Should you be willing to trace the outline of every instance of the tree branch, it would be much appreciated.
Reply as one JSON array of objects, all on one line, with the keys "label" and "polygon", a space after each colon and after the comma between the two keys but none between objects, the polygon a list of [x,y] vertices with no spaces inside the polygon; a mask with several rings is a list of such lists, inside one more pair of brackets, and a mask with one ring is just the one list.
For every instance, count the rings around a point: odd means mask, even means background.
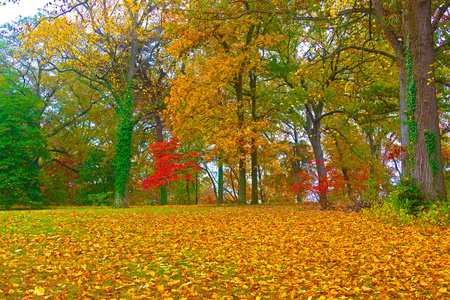
[{"label": "tree branch", "polygon": [[69,120],[64,123],[51,133],[46,135],[48,136],[46,137],[52,137],[59,133],[62,130],[67,127],[71,125],[78,119],[87,114],[92,107],[93,105],[97,103],[97,101],[93,102],[91,100],[90,106],[86,109],[76,116],[72,117],[73,118]]},{"label": "tree branch", "polygon": [[[282,14],[287,15],[294,20],[299,21],[324,21],[332,19],[330,16],[319,17],[307,16],[300,16],[293,13],[289,11],[274,11],[255,9],[251,9],[234,16],[222,17],[217,17],[222,13],[218,12],[204,13],[207,14],[214,15],[214,17],[208,18],[195,18],[201,20],[213,21],[228,20],[234,20],[239,19],[244,16],[250,14],[256,13],[265,14]],[[355,13],[369,13],[369,8],[362,8],[348,9],[341,11],[336,14],[338,18],[339,17]],[[185,10],[186,11],[195,13],[195,11]]]},{"label": "tree branch", "polygon": [[450,88],[450,82],[446,82],[441,80],[436,80],[437,83],[441,84]]},{"label": "tree branch", "polygon": [[432,29],[434,33],[437,30],[439,23],[441,20],[443,16],[450,6],[450,1],[448,1],[446,2],[438,8],[436,16],[432,23]]},{"label": "tree branch", "polygon": [[335,110],[337,111],[333,111],[320,115],[317,119],[317,120],[321,120],[325,117],[333,115],[339,113],[345,113],[345,111],[339,110]]},{"label": "tree branch", "polygon": [[83,5],[88,4],[88,0],[86,0],[84,1],[79,3],[71,7],[69,10],[61,12],[61,13],[55,16],[46,17],[38,21],[34,28],[37,28],[43,20],[57,19],[58,18],[72,11],[77,7]]},{"label": "tree branch", "polygon": [[449,47],[450,45],[450,38],[446,40],[440,45],[435,48],[434,53],[435,57],[440,52],[446,47]]},{"label": "tree branch", "polygon": [[44,167],[46,165],[50,163],[55,162],[67,169],[72,171],[73,172],[77,174],[79,174],[79,171],[68,166],[59,160],[55,158],[52,159],[45,162],[39,166],[40,169]]},{"label": "tree branch", "polygon": [[403,57],[403,47],[404,47],[400,40],[392,30],[388,28],[385,24],[385,19],[384,8],[382,2],[382,0],[373,0],[375,10],[375,14],[385,34],[393,48],[397,56],[397,60]]},{"label": "tree branch", "polygon": [[372,49],[363,47],[355,46],[348,46],[335,50],[338,51],[343,51],[351,49],[360,50],[371,53],[382,55],[390,58],[396,61],[397,61],[397,57],[393,55],[383,51],[379,50]]}]

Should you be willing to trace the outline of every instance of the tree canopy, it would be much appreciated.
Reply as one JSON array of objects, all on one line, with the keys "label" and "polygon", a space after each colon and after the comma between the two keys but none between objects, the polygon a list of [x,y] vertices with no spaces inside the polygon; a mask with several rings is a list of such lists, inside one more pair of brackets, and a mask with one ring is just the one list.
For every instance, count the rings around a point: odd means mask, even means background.
[{"label": "tree canopy", "polygon": [[[2,37],[11,41],[2,48],[2,65],[16,72],[17,87],[26,88],[35,96],[25,107],[35,109],[27,130],[37,130],[45,141],[46,157],[31,150],[29,160],[34,162],[37,190],[52,203],[61,195],[71,203],[88,203],[88,193],[100,196],[114,193],[115,206],[153,202],[186,203],[183,199],[194,194],[205,202],[265,203],[275,201],[318,201],[324,210],[343,197],[350,201],[388,197],[407,177],[420,190],[422,202],[446,201],[448,142],[448,101],[450,87],[448,74],[449,34],[448,22],[450,2],[404,0],[395,4],[378,1],[213,1],[193,0],[129,1],[125,0],[89,1],[53,1],[48,10],[33,18],[20,20],[4,27]],[[201,156],[201,169],[188,182],[176,181],[160,185],[160,190],[142,191],[142,183],[156,174],[157,158],[147,149],[169,144],[173,136],[180,139],[179,156],[194,152]],[[7,108],[15,111],[12,101]],[[171,147],[161,151],[175,152]]]}]

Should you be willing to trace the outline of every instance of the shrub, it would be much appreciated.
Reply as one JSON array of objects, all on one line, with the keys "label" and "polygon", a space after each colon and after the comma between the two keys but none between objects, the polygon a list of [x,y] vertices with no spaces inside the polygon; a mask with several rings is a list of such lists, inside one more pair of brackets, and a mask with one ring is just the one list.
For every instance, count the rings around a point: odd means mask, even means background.
[{"label": "shrub", "polygon": [[431,207],[432,203],[426,199],[425,195],[419,191],[420,187],[414,183],[414,178],[404,177],[397,186],[396,193],[392,199],[395,205],[400,209],[405,209],[408,214],[416,215],[420,212]]},{"label": "shrub", "polygon": [[87,197],[91,205],[96,206],[112,206],[113,202],[113,196],[114,192],[112,191],[107,192],[88,195]]}]

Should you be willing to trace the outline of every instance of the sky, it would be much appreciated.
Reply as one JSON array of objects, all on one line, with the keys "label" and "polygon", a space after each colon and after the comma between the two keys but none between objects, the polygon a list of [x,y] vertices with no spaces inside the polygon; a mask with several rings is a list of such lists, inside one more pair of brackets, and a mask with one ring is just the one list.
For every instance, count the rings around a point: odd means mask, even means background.
[{"label": "sky", "polygon": [[26,16],[32,16],[36,14],[39,8],[44,8],[45,4],[46,4],[52,0],[20,0],[18,4],[8,3],[4,6],[0,5],[0,25],[7,23],[12,21],[20,15],[25,17]]}]

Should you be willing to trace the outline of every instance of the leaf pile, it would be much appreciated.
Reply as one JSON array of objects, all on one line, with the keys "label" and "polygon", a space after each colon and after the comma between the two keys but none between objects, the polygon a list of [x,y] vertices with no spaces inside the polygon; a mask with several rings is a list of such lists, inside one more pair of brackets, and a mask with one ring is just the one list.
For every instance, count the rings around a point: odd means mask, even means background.
[{"label": "leaf pile", "polygon": [[441,299],[450,298],[450,237],[448,229],[397,228],[387,224],[367,220],[361,215],[352,213],[303,210],[298,206],[275,206],[271,207],[186,207],[140,208],[125,210],[98,209],[19,212],[0,212],[0,299],[82,299],[312,299],[390,299],[394,298]]}]

